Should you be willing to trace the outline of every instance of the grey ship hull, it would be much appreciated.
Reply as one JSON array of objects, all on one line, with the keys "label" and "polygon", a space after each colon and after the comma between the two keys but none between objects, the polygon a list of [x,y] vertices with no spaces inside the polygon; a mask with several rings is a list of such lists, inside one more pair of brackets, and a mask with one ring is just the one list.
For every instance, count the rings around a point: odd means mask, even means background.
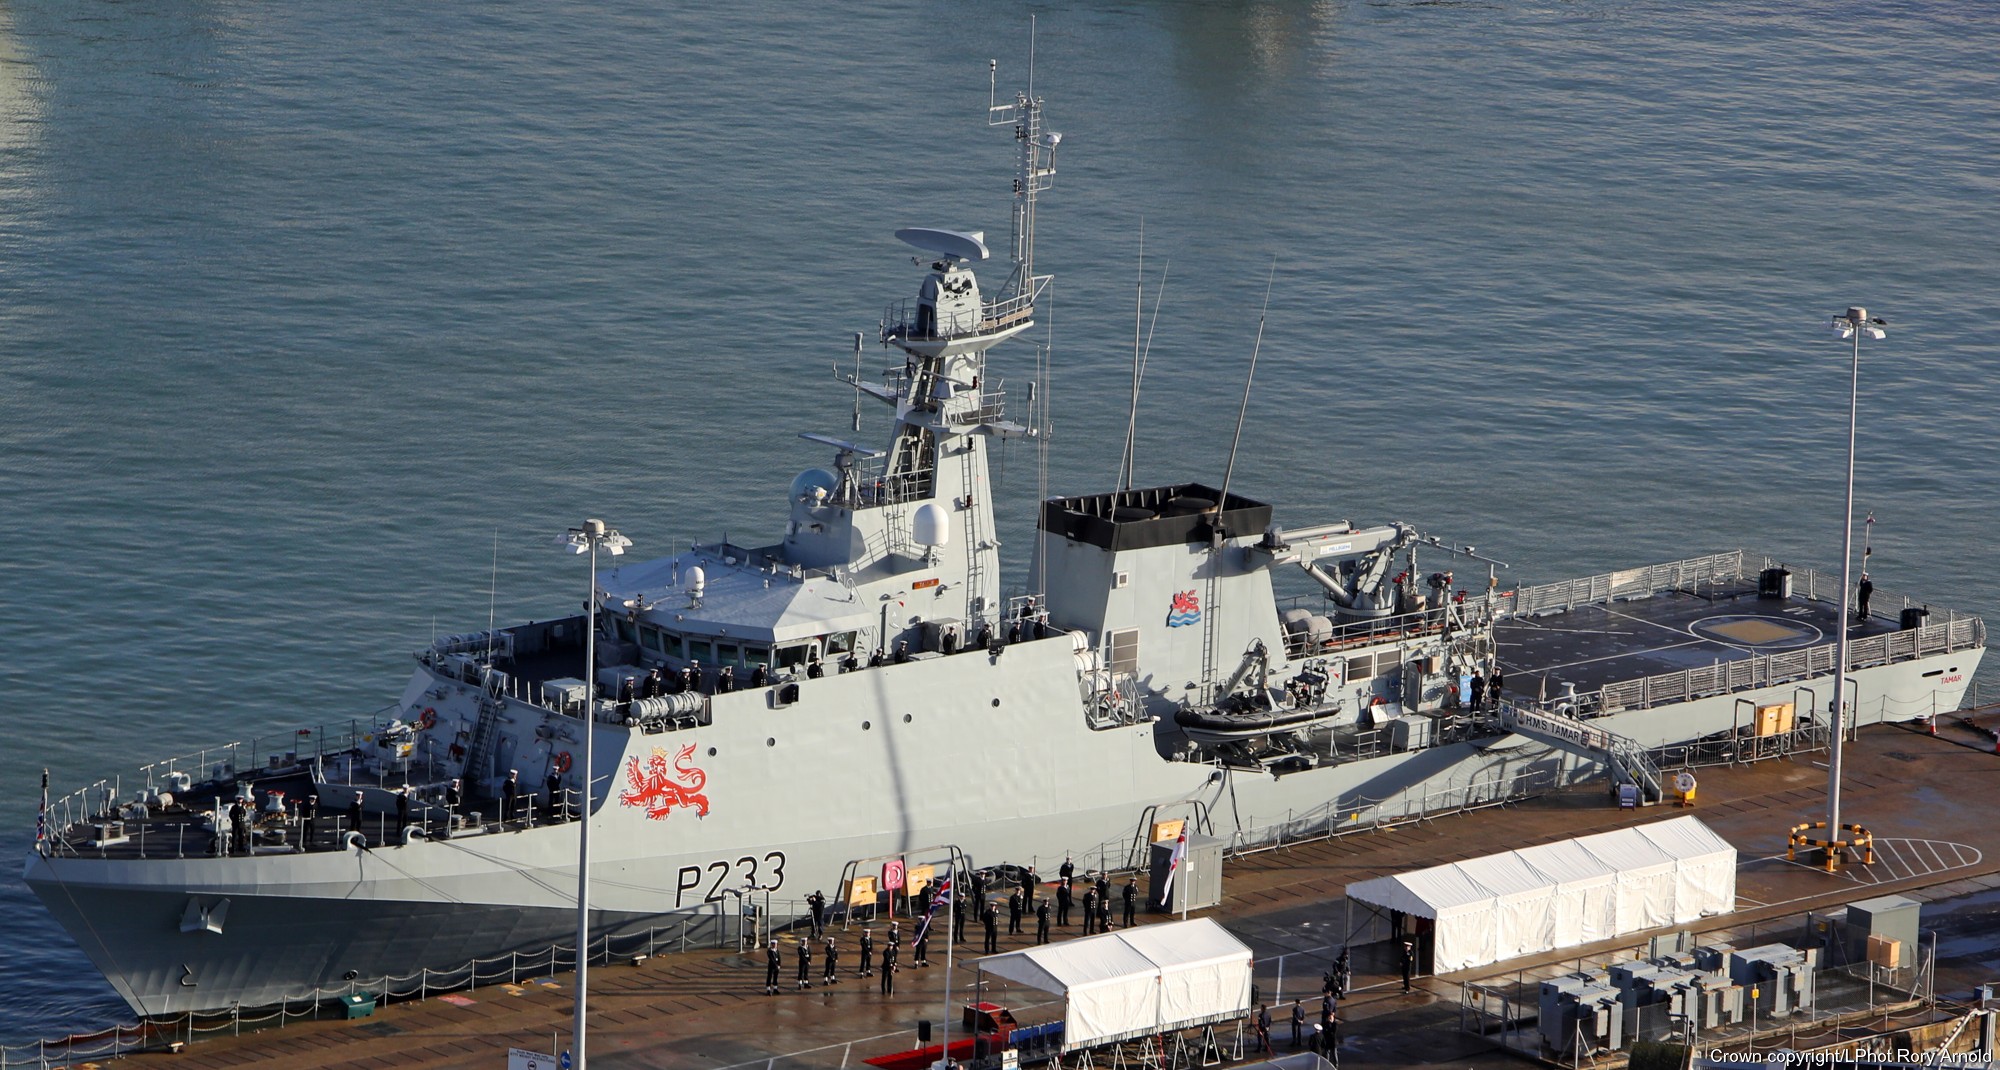
[{"label": "grey ship hull", "polygon": [[[601,796],[593,841],[597,932],[656,932],[663,949],[675,945],[681,925],[700,926],[719,915],[713,887],[739,887],[752,867],[782,902],[836,886],[846,863],[942,843],[958,844],[980,865],[1037,860],[1046,874],[1068,853],[1086,865],[1122,864],[1147,817],[1186,815],[1200,801],[1219,836],[1258,843],[1285,827],[1293,837],[1416,811],[1504,797],[1522,783],[1555,784],[1598,774],[1592,762],[1515,736],[1358,760],[1282,777],[1160,760],[1150,724],[1091,731],[1078,715],[1069,645],[1059,638],[1012,647],[998,659],[977,653],[812,682],[857,691],[829,714],[767,709],[687,734],[719,753],[709,764],[710,817],[683,808],[658,821]],[[328,995],[389,976],[406,992],[426,967],[445,983],[462,979],[465,962],[520,952],[532,963],[553,945],[573,946],[576,825],[559,826],[360,851],[231,859],[31,858],[27,879],[136,1012],[157,1015]],[[1784,701],[1794,694],[1789,685],[1599,718],[1593,722],[1656,744],[1730,727],[1739,700]],[[1969,678],[1980,651],[1962,651],[1856,671],[1857,707],[1867,722],[1921,694],[1954,709],[1960,696],[1938,692],[1928,674],[1948,660]],[[219,932],[180,930],[189,901],[230,901]],[[643,757],[668,736],[632,736],[624,758]],[[621,761],[605,760],[597,776],[616,787]]]}]

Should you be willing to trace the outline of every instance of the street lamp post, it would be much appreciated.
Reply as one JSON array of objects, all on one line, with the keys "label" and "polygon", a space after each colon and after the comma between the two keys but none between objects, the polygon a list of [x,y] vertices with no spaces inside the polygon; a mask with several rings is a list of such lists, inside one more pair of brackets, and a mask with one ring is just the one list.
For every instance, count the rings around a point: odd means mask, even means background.
[{"label": "street lamp post", "polygon": [[1852,515],[1854,508],[1854,483],[1860,344],[1864,334],[1873,340],[1884,339],[1886,320],[1870,317],[1865,308],[1850,307],[1845,314],[1833,317],[1830,325],[1838,340],[1853,340],[1850,386],[1850,406],[1847,442],[1846,491],[1843,523],[1842,579],[1831,710],[1831,743],[1829,755],[1827,831],[1829,862],[1837,849],[1832,844],[1840,839],[1840,782],[1845,724],[1845,679],[1848,666],[1852,579]]},{"label": "street lamp post", "polygon": [[586,639],[585,646],[582,781],[577,887],[577,944],[574,991],[573,1070],[584,1070],[586,1059],[586,987],[589,946],[589,883],[590,861],[589,832],[592,815],[593,748],[597,686],[594,658],[594,642],[598,602],[596,582],[598,549],[617,557],[632,543],[598,519],[587,519],[581,527],[571,529],[558,542],[573,553],[590,555],[589,591],[586,606]]}]

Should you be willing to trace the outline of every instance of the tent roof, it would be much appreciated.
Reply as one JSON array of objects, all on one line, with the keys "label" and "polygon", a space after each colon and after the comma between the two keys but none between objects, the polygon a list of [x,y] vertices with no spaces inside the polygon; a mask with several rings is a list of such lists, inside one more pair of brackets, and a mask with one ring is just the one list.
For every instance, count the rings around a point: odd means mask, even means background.
[{"label": "tent roof", "polygon": [[1142,927],[1020,950],[979,959],[980,970],[1020,984],[1056,994],[1138,974],[1151,974],[1222,961],[1251,959],[1251,950],[1211,919],[1194,920]]},{"label": "tent roof", "polygon": [[1650,870],[1735,849],[1692,815],[1378,878],[1348,885],[1347,897],[1375,906],[1434,919],[1455,909],[1558,884],[1611,876],[1618,872]]}]

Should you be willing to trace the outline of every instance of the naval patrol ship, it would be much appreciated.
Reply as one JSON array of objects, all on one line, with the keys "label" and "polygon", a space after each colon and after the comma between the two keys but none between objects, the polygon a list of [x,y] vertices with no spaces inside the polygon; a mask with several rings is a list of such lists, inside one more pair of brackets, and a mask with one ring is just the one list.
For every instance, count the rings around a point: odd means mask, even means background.
[{"label": "naval patrol ship", "polygon": [[[346,731],[324,727],[141,766],[52,802],[24,877],[135,1012],[152,1016],[465,982],[468,961],[573,954],[579,830],[594,830],[589,922],[594,956],[740,919],[744,907],[795,914],[810,891],[873,901],[886,869],[913,877],[927,860],[999,868],[1075,858],[1091,869],[1143,864],[1151,840],[1175,824],[1239,850],[1427,813],[1461,810],[1604,776],[1651,800],[1678,764],[1764,755],[1825,741],[1840,615],[1838,582],[1739,550],[1537,586],[1503,588],[1490,559],[1408,522],[1289,521],[1239,489],[1193,481],[1040,500],[1030,570],[1010,588],[1002,574],[988,456],[996,440],[1045,437],[1037,389],[1014,421],[993,350],[1030,330],[1049,281],[1033,264],[1037,196],[1052,186],[1059,135],[1045,128],[1041,100],[1022,94],[989,114],[1018,141],[1008,273],[990,294],[974,270],[991,255],[980,234],[916,228],[898,232],[929,264],[915,300],[891,307],[879,332],[891,366],[842,385],[893,411],[893,431],[881,448],[811,433],[830,459],[790,483],[778,542],[700,544],[665,558],[594,571],[588,611],[444,639],[421,651],[392,714]],[[1982,622],[1877,590],[1850,627],[1849,707],[1859,724],[1956,710],[1984,648]]]}]

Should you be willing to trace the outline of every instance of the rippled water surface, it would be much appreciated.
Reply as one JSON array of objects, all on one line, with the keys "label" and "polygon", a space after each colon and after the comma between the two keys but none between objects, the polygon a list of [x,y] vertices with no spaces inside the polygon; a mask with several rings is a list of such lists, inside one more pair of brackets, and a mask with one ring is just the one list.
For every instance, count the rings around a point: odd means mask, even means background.
[{"label": "rippled water surface", "polygon": [[[434,630],[561,611],[580,577],[547,540],[583,515],[601,515],[659,554],[692,538],[775,536],[790,475],[824,459],[794,431],[846,432],[850,402],[829,371],[920,278],[890,231],[908,224],[1006,232],[1012,142],[983,125],[988,57],[1000,58],[1002,92],[1026,78],[1028,6],[927,3],[634,5],[77,4],[30,0],[0,6],[0,431],[1,851],[26,856],[41,766],[64,789],[202,746],[381,708]],[[1866,351],[1858,507],[1874,511],[1877,584],[1992,617],[2000,605],[1988,542],[2000,476],[1993,440],[2000,225],[2000,22],[1977,3],[1090,3],[1042,9],[1034,85],[1064,139],[1037,260],[1056,273],[1053,492],[1109,485],[1123,428],[1141,220],[1149,277],[1168,276],[1140,414],[1139,479],[1219,478],[1269,276],[1271,306],[1235,486],[1278,504],[1282,521],[1397,518],[1482,546],[1527,583],[1738,546],[1837,568],[1848,351],[1818,330],[1827,314],[1859,301],[1892,320],[1891,338]],[[0,883],[0,1034],[16,1039],[107,1022],[123,1008],[7,865]],[[1016,446],[1003,467],[1011,561],[1024,561],[1037,458]],[[999,362],[1025,384],[1031,351],[1018,343]]]}]

